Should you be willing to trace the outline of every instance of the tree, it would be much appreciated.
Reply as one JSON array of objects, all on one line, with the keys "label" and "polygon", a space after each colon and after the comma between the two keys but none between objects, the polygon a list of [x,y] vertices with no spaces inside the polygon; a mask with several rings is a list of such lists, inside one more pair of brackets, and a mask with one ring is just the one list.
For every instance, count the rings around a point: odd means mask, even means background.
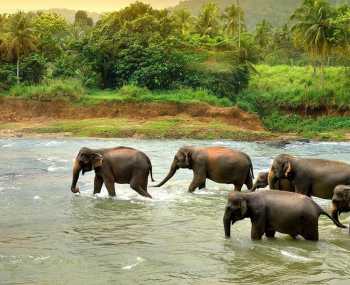
[{"label": "tree", "polygon": [[208,2],[207,4],[203,6],[197,20],[196,27],[196,29],[201,36],[206,35],[213,36],[217,34],[219,30],[219,20],[218,22],[219,9],[217,5],[213,2]]},{"label": "tree", "polygon": [[16,73],[17,83],[21,82],[20,81],[20,63],[21,57],[31,52],[32,51],[36,50],[36,38],[34,35],[34,33],[31,20],[29,15],[22,12],[19,12],[10,16],[9,19],[7,35],[7,46],[9,54],[15,59],[16,63]]},{"label": "tree", "polygon": [[241,32],[245,29],[244,12],[242,9],[234,4],[232,4],[232,5],[226,8],[222,16],[224,20],[224,29],[228,35],[233,36],[238,36],[239,30],[241,28]]},{"label": "tree", "polygon": [[264,19],[264,20],[257,24],[256,29],[255,36],[255,40],[258,45],[263,49],[265,49],[268,47],[272,40],[272,26],[268,21]]},{"label": "tree", "polygon": [[75,17],[74,25],[76,25],[82,27],[92,27],[93,25],[93,19],[89,17],[86,11],[85,11],[80,10],[76,12]]},{"label": "tree", "polygon": [[294,12],[290,19],[294,21],[292,29],[298,43],[300,43],[312,58],[320,59],[321,64],[322,84],[323,86],[323,80],[325,59],[329,56],[334,46],[333,36],[335,27],[332,23],[332,19],[335,14],[335,10],[331,7],[329,3],[323,0],[304,0],[303,4]]},{"label": "tree", "polygon": [[178,26],[182,35],[184,35],[188,33],[190,29],[193,22],[193,18],[188,10],[184,9],[176,9],[173,13],[176,25]]},{"label": "tree", "polygon": [[40,12],[33,20],[33,30],[34,30],[38,40],[38,48],[45,57],[51,60],[55,60],[59,56],[63,49],[64,41],[69,34],[69,26],[65,19],[61,16],[54,13],[44,13]]}]

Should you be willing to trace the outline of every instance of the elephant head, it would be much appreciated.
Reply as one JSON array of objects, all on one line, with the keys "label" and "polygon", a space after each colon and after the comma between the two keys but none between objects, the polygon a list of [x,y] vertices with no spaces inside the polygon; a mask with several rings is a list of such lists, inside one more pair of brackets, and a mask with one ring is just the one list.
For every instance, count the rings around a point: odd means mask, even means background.
[{"label": "elephant head", "polygon": [[192,147],[183,147],[179,149],[174,158],[168,174],[160,183],[155,186],[156,187],[160,187],[166,183],[167,181],[171,179],[179,168],[186,168],[191,169],[192,167],[192,154],[193,150]]},{"label": "elephant head", "polygon": [[250,190],[253,192],[257,189],[262,188],[266,188],[264,187],[268,186],[268,178],[269,172],[259,172],[252,189]]},{"label": "elephant head", "polygon": [[281,154],[275,158],[272,164],[270,171],[275,180],[286,178],[290,178],[293,174],[294,170],[294,162],[295,158],[292,156],[285,154]]},{"label": "elephant head", "polygon": [[74,162],[73,167],[73,176],[72,181],[71,190],[74,194],[79,192],[79,188],[76,187],[77,182],[79,178],[80,171],[82,171],[83,176],[85,174],[84,173],[92,170],[96,168],[101,166],[103,161],[103,156],[99,153],[95,151],[85,147],[81,148]]},{"label": "elephant head", "polygon": [[231,233],[231,224],[233,225],[235,222],[243,219],[247,217],[248,208],[247,205],[247,201],[245,197],[245,194],[238,192],[231,192],[228,197],[228,201],[226,206],[224,215],[223,220],[224,228],[226,237],[230,237]]},{"label": "elephant head", "polygon": [[343,185],[339,185],[335,187],[332,199],[332,207],[331,214],[334,219],[338,222],[339,222],[339,215],[343,212],[349,212],[350,210],[350,186]]}]

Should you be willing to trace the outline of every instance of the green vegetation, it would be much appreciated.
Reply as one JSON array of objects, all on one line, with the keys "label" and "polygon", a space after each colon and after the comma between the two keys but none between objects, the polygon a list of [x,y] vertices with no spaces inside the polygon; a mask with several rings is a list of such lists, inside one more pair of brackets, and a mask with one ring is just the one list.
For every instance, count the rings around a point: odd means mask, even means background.
[{"label": "green vegetation", "polygon": [[[123,9],[104,14],[95,22],[91,14],[79,10],[69,23],[61,16],[52,12],[18,13],[10,15],[0,15],[0,92],[16,97],[42,101],[66,100],[75,104],[87,105],[112,102],[143,102],[204,103],[224,107],[237,105],[246,110],[257,113],[269,130],[310,135],[334,129],[346,131],[348,127],[347,118],[341,116],[350,110],[349,82],[350,50],[350,6],[345,2],[340,6],[332,5],[340,1],[315,0],[291,1],[279,1],[265,0],[263,5],[270,7],[265,14],[271,16],[271,9],[283,9],[284,13],[274,12],[282,16],[284,25],[276,26],[276,18],[264,17],[251,29],[249,21],[252,7],[264,14],[255,0],[239,1],[234,2],[226,0],[214,1],[193,0],[183,2],[173,10],[157,10],[146,4],[137,2]],[[200,8],[195,15],[180,7],[192,8],[198,4]]]},{"label": "green vegetation", "polygon": [[80,81],[70,79],[72,80],[49,80],[38,85],[16,85],[11,88],[9,92],[10,96],[36,100],[41,101],[53,101],[57,100],[72,101],[72,102],[77,101],[85,94],[85,90]]},{"label": "green vegetation", "polygon": [[[144,121],[125,119],[88,119],[77,121],[61,121],[53,123],[45,123],[39,126],[24,129],[24,133],[40,133],[38,134],[55,133],[62,134],[64,133],[76,136],[88,137],[131,137],[154,138],[185,138],[208,139],[221,139],[244,140],[255,140],[268,139],[274,136],[268,132],[262,132],[244,131],[240,130],[235,127],[220,121],[202,122],[183,116],[177,116],[176,118],[162,119],[155,119]],[[12,126],[14,130],[17,126]]]},{"label": "green vegetation", "polygon": [[204,90],[183,89],[167,91],[154,91],[152,92],[147,89],[138,87],[131,85],[127,85],[116,91],[107,90],[103,91],[98,90],[96,91],[92,91],[86,96],[82,98],[81,102],[85,104],[95,104],[105,102],[153,102],[184,103],[182,104],[191,103],[205,103],[216,106],[228,107],[234,105],[228,98],[219,98],[211,94]]}]

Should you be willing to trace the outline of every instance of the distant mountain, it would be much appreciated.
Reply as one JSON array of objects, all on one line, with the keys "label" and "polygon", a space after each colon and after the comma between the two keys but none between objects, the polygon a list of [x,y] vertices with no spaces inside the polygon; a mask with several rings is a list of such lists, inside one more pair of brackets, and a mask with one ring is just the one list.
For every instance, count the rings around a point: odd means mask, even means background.
[{"label": "distant mountain", "polygon": [[[76,10],[67,9],[61,8],[56,8],[58,9],[53,9],[43,10],[41,11],[48,12],[52,12],[62,16],[63,17],[70,23],[73,23],[75,18]],[[88,16],[92,18],[95,24],[99,17],[100,19],[101,14],[94,12],[89,12],[87,11]]]},{"label": "distant mountain", "polygon": [[[265,19],[275,26],[279,26],[282,25],[288,21],[289,17],[302,1],[303,0],[240,0],[240,4],[245,12],[245,17],[247,26],[249,30],[253,30],[255,28],[256,24]],[[197,16],[203,4],[207,3],[210,0],[186,0],[181,2],[174,8],[183,8],[187,9]],[[221,10],[224,10],[225,8],[233,3],[236,4],[236,0],[211,0],[217,3]],[[329,0],[333,4],[343,4],[345,3],[350,4],[350,0]]]}]

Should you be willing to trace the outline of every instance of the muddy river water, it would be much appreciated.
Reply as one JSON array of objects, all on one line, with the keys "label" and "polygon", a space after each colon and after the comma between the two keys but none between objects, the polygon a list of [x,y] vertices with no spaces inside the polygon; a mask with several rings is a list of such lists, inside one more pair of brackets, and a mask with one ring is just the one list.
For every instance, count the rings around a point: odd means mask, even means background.
[{"label": "muddy river water", "polygon": [[[207,182],[207,188],[191,194],[186,192],[193,174],[188,170],[180,170],[163,188],[149,188],[153,201],[142,197],[125,185],[116,185],[117,199],[109,199],[105,188],[98,197],[92,195],[93,173],[86,173],[78,182],[81,191],[81,195],[73,195],[70,191],[72,161],[81,145],[96,148],[123,145],[137,148],[148,154],[152,161],[155,180],[160,181],[167,172],[176,150],[183,145],[221,145],[243,150],[251,156],[256,174],[260,170],[267,169],[273,157],[282,152],[305,156],[340,160],[350,162],[350,143],[294,143],[280,149],[267,144],[223,141],[142,140],[122,139],[109,140],[76,139],[2,139],[0,146],[0,284],[350,284],[350,237],[346,230],[338,228],[324,216],[320,217],[320,241],[315,243],[302,240],[292,240],[289,236],[278,234],[275,240],[264,239],[258,242],[250,241],[250,220],[244,220],[233,225],[231,239],[224,239],[222,219],[227,194],[233,186]],[[331,201],[316,199],[319,204],[328,210]],[[340,219],[346,225],[349,221],[349,215],[343,214]]]}]

